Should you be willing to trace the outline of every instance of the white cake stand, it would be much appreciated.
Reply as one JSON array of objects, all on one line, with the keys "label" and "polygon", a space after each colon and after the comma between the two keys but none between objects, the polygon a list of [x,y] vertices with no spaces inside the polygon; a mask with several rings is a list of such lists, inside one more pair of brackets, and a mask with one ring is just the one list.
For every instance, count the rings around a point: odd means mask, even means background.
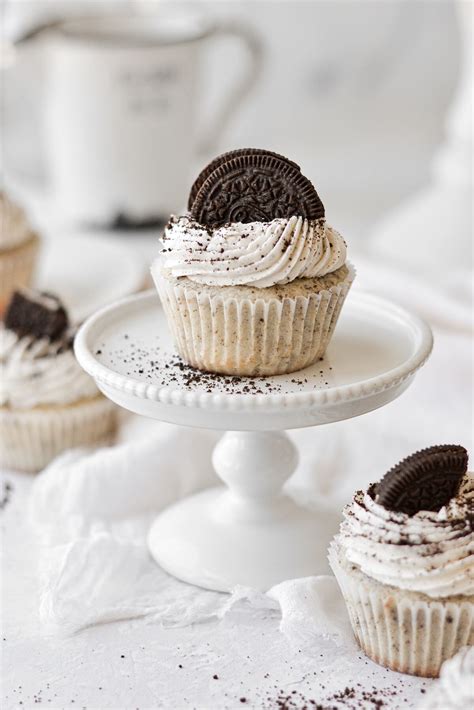
[{"label": "white cake stand", "polygon": [[[282,486],[297,467],[298,452],[284,430],[331,423],[364,414],[390,402],[408,387],[418,369],[424,364],[432,348],[432,333],[425,323],[402,308],[374,296],[355,292],[349,295],[325,359],[297,374],[261,379],[237,379],[197,374],[182,365],[174,350],[159,299],[154,291],[126,299],[100,311],[83,325],[76,338],[75,349],[78,360],[106,396],[119,405],[138,414],[181,425],[227,430],[214,450],[213,465],[226,486],[215,487],[182,500],[159,514],[148,535],[151,555],[165,570],[185,581],[213,590],[228,591],[239,583],[263,590],[286,579],[328,572],[325,552],[339,520],[327,512],[309,513],[282,493]],[[193,457],[192,450],[176,452],[176,456]]]}]

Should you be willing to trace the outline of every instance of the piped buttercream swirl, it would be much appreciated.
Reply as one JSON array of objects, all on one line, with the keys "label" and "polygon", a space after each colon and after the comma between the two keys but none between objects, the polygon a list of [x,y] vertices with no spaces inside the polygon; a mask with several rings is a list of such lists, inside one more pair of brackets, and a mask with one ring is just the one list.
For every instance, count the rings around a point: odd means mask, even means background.
[{"label": "piped buttercream swirl", "polygon": [[388,510],[375,502],[369,487],[369,492],[357,491],[351,504],[344,509],[344,518],[337,539],[343,549],[346,559],[367,575],[382,583],[434,597],[474,594],[474,475],[467,473],[458,494],[438,512],[420,511],[413,516]]},{"label": "piped buttercream swirl", "polygon": [[51,342],[47,339],[35,340],[29,337],[20,338],[12,331],[0,325],[0,406],[7,406],[13,409],[25,409],[45,405],[64,405],[97,396],[98,390],[92,378],[84,372],[78,363],[71,348],[62,341]]},{"label": "piped buttercream swirl", "polygon": [[296,279],[320,277],[335,271],[346,262],[346,245],[341,235],[326,223],[324,219],[308,220],[295,216],[288,219],[275,219],[269,222],[233,223],[214,229],[204,227],[188,217],[172,218],[165,231],[161,258],[164,268],[169,270],[174,277],[186,276],[193,281],[207,285],[227,286],[246,285],[262,288],[288,283]]}]

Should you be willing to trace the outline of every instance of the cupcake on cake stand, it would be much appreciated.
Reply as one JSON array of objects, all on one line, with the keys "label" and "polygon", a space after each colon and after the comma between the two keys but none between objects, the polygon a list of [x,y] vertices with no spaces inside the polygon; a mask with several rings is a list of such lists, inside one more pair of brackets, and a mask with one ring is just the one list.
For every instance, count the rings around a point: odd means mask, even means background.
[{"label": "cupcake on cake stand", "polygon": [[[139,295],[102,310],[85,323],[75,339],[76,357],[107,397],[128,410],[169,423],[226,431],[213,452],[213,466],[224,484],[184,499],[159,514],[148,535],[151,554],[163,568],[180,579],[209,589],[228,591],[239,584],[264,590],[283,580],[328,572],[327,547],[340,521],[328,512],[313,513],[299,506],[281,490],[299,462],[296,448],[284,430],[331,423],[360,415],[383,406],[403,393],[431,352],[432,338],[429,327],[414,315],[386,301],[360,292],[347,296],[355,272],[346,262],[343,237],[326,224],[323,205],[312,185],[293,162],[268,151],[245,149],[222,155],[205,168],[191,189],[189,215],[171,220],[166,230],[162,255],[151,268],[162,301],[155,292]],[[176,451],[176,456],[193,457],[193,451]]]},{"label": "cupcake on cake stand", "polygon": [[[324,360],[298,373],[266,378],[234,378],[206,375],[187,368],[177,357],[168,326],[156,292],[148,292],[109,306],[90,318],[79,331],[75,344],[76,357],[107,398],[135,413],[180,425],[226,430],[214,451],[212,464],[225,485],[209,489],[180,501],[159,514],[149,533],[150,553],[163,568],[180,579],[210,589],[229,591],[238,583],[264,590],[285,579],[329,572],[325,552],[338,523],[338,518],[327,513],[311,514],[282,493],[283,485],[297,467],[298,452],[284,430],[326,424],[354,417],[383,406],[402,394],[431,353],[432,339],[429,327],[419,318],[381,298],[359,292],[350,294]],[[193,457],[193,451],[176,451],[176,456]]]}]

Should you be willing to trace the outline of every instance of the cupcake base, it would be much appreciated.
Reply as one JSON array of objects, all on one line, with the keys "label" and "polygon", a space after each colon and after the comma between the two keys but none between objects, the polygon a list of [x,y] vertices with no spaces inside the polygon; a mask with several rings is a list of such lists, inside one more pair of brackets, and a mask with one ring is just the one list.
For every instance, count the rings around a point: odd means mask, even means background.
[{"label": "cupcake base", "polygon": [[115,432],[117,424],[117,408],[101,394],[93,398],[63,406],[52,406],[38,407],[28,410],[13,410],[6,408],[0,408],[0,464],[5,467],[30,472],[41,470],[57,455],[68,448],[97,445],[107,443]]},{"label": "cupcake base", "polygon": [[0,314],[4,312],[14,290],[18,288],[30,285],[36,261],[39,244],[39,238],[33,233],[30,238],[25,242],[10,249],[0,251]]},{"label": "cupcake base", "polygon": [[236,376],[268,376],[289,373],[305,368],[323,356],[333,333],[344,301],[355,275],[352,267],[345,265],[333,273],[320,278],[295,280],[289,284],[261,289],[248,286],[224,287],[208,286],[196,283],[186,277],[176,278],[163,269],[158,258],[152,266],[152,274],[180,355],[188,364],[201,370]]},{"label": "cupcake base", "polygon": [[366,655],[378,664],[399,672],[426,677],[438,677],[442,663],[458,652],[463,646],[474,644],[474,597],[459,596],[433,599],[425,595],[382,584],[370,578],[343,558],[336,542],[330,545],[329,561],[343,594],[356,640]]}]

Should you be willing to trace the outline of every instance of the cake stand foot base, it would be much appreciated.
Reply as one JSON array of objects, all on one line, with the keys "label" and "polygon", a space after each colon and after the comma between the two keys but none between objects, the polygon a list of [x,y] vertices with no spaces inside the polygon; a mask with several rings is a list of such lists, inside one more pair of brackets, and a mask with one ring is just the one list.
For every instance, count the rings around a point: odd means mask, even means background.
[{"label": "cake stand foot base", "polygon": [[163,569],[183,581],[212,590],[229,592],[237,585],[247,586],[263,591],[278,583],[288,579],[328,573],[327,552],[328,545],[338,526],[338,516],[323,512],[312,514],[283,495],[273,502],[271,508],[239,500],[223,486],[206,490],[173,505],[159,515],[150,530],[148,541],[152,556]]}]

